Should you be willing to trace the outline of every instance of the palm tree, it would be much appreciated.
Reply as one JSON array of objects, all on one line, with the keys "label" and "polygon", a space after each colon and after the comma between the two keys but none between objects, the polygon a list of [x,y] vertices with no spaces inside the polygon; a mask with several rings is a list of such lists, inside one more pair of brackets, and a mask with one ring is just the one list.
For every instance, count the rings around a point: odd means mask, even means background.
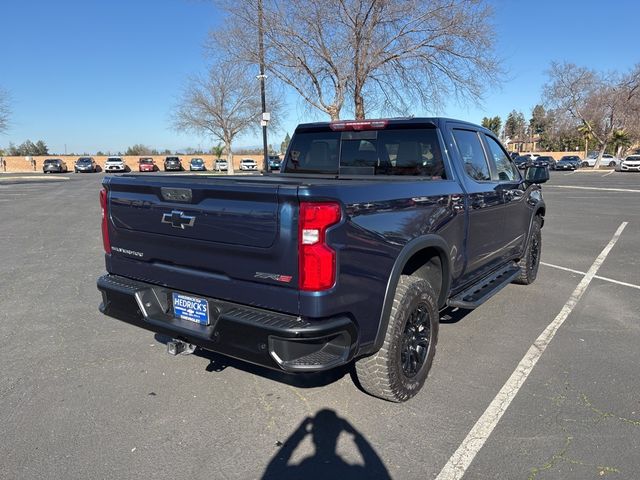
[{"label": "palm tree", "polygon": [[614,151],[617,157],[620,157],[622,150],[628,148],[632,143],[631,139],[627,133],[623,130],[617,130],[613,132],[611,143],[614,148]]},{"label": "palm tree", "polygon": [[588,124],[584,123],[577,127],[578,131],[584,140],[585,142],[585,156],[584,154],[585,160],[588,154],[588,149],[589,141],[593,139],[593,134],[591,128]]},{"label": "palm tree", "polygon": [[224,152],[224,147],[219,143],[211,149],[211,152],[215,155],[217,160],[219,160]]}]

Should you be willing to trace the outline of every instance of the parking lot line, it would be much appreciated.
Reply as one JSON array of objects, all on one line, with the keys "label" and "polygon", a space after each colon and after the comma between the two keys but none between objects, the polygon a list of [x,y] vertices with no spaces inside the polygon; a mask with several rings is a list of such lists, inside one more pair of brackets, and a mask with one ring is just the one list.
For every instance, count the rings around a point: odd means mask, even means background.
[{"label": "parking lot line", "polygon": [[610,171],[609,173],[607,173],[601,177],[605,177],[610,175],[614,173],[616,171],[614,170]]},{"label": "parking lot line", "polygon": [[20,176],[4,177],[0,177],[0,181],[4,181],[9,182],[18,180],[25,181],[39,181],[46,180],[53,181],[66,180],[70,180],[70,178],[61,176],[41,175],[34,175],[32,176]]},{"label": "parking lot line", "polygon": [[587,187],[583,186],[561,185],[555,185],[551,184],[544,187],[547,188],[559,188],[572,189],[589,190],[604,191],[627,192],[631,192],[640,193],[640,190],[634,189],[613,188],[605,187]]},{"label": "parking lot line", "polygon": [[[640,285],[633,284],[606,277],[595,275],[594,278],[601,280],[619,285],[628,287],[636,289],[640,289]],[[544,262],[540,262],[542,265],[557,269],[562,270],[581,275],[587,274],[584,272],[561,266]]]},{"label": "parking lot line", "polygon": [[575,289],[559,313],[534,342],[504,385],[437,476],[435,480],[456,480],[462,478],[473,460],[484,444],[513,400],[558,330],[578,303],[582,296],[606,258],[620,237],[628,222],[623,222],[618,228],[612,238],[595,260]]}]

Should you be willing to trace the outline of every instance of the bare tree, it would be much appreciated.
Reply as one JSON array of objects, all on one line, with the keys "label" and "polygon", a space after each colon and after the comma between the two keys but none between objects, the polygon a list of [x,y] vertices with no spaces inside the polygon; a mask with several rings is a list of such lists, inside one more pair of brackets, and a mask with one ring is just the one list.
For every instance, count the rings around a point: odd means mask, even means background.
[{"label": "bare tree", "polygon": [[0,134],[1,134],[7,131],[9,124],[9,117],[11,112],[9,104],[9,95],[7,91],[1,88],[0,89]]},{"label": "bare tree", "polygon": [[[212,65],[206,75],[190,79],[180,98],[173,115],[173,125],[177,130],[210,136],[222,142],[227,155],[228,173],[233,174],[233,166],[232,145],[237,136],[250,129],[258,128],[261,117],[260,91],[255,77],[251,76],[240,64],[228,62],[220,62]],[[272,108],[278,110],[279,102],[276,97],[272,97]]]},{"label": "bare tree", "polygon": [[[346,100],[352,101],[356,120],[365,118],[368,110],[407,112],[418,102],[429,111],[438,110],[448,99],[479,101],[486,86],[494,84],[499,74],[499,63],[493,54],[493,29],[491,23],[491,10],[483,0],[265,0],[264,5],[266,56],[267,71],[292,88],[310,105],[329,115],[332,120],[338,119]],[[227,8],[229,19],[226,29],[213,33],[211,47],[216,51],[221,48],[240,61],[257,64],[256,19],[255,6],[253,0],[220,0]]]},{"label": "bare tree", "polygon": [[598,168],[605,150],[615,137],[617,131],[636,130],[640,113],[640,65],[627,74],[613,73],[603,73],[569,63],[559,63],[553,62],[548,73],[550,80],[545,86],[543,95],[546,103],[558,111],[581,123],[581,133],[594,139],[598,146],[598,156],[594,168]]}]

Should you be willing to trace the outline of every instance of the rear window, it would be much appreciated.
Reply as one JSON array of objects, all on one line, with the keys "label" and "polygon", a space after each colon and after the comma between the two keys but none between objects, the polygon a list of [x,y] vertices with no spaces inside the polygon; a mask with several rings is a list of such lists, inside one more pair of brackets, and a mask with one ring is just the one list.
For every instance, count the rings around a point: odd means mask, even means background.
[{"label": "rear window", "polygon": [[295,134],[285,160],[285,173],[295,173],[343,175],[403,175],[418,176],[436,179],[445,178],[444,166],[436,128],[422,128],[420,129],[399,129],[335,132],[331,131],[317,132],[303,132]]},{"label": "rear window", "polygon": [[46,160],[45,160],[44,164],[57,164],[61,161],[60,160],[54,159],[48,159]]}]

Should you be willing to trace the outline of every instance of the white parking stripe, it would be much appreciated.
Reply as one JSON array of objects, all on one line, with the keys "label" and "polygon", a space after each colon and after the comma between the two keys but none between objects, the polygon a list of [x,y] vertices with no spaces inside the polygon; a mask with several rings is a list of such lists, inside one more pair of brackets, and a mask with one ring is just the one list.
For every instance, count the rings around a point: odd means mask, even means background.
[{"label": "white parking stripe", "polygon": [[602,176],[603,177],[605,177],[614,173],[616,171],[614,170],[613,170],[608,173]]},{"label": "white parking stripe", "polygon": [[576,186],[564,185],[547,185],[543,188],[552,188],[550,187],[557,188],[572,189],[589,190],[606,191],[627,192],[631,192],[640,193],[640,190],[634,189],[613,188],[595,187]]},{"label": "white parking stripe", "polygon": [[619,227],[610,241],[598,256],[577,286],[557,316],[545,329],[536,340],[519,363],[514,371],[458,448],[450,458],[436,478],[436,480],[452,480],[462,478],[473,460],[486,441],[509,406],[560,327],[575,307],[627,225],[624,221]]},{"label": "white parking stripe", "polygon": [[[640,289],[640,285],[633,284],[613,279],[612,278],[595,275],[594,278],[619,285],[637,289]],[[583,272],[569,268],[543,262],[539,262],[543,265],[553,268],[566,271],[577,274],[584,275],[587,273]]]}]

